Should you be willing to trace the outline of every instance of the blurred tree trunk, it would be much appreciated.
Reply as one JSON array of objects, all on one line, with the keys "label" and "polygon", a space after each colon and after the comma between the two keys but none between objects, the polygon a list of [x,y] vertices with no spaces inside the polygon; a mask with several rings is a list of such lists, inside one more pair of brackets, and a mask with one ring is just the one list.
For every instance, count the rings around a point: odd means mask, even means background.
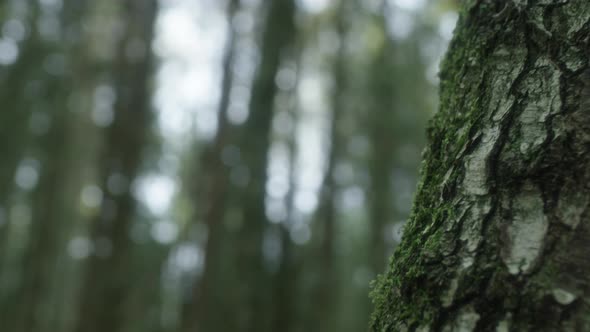
[{"label": "blurred tree trunk", "polygon": [[149,83],[152,66],[151,42],[153,38],[153,27],[157,6],[155,0],[125,0],[120,3],[122,8],[121,17],[125,19],[124,31],[121,37],[116,60],[113,67],[115,97],[114,120],[106,130],[100,162],[100,181],[103,192],[102,208],[99,217],[93,222],[90,236],[95,246],[95,253],[89,258],[80,293],[81,303],[76,331],[81,332],[106,331],[121,332],[126,321],[126,305],[136,277],[131,270],[132,242],[130,236],[130,229],[135,215],[136,203],[130,186],[139,173],[141,165],[142,151],[148,139],[151,116]]},{"label": "blurred tree trunk", "polygon": [[[15,63],[0,71],[0,81],[4,87],[0,91],[0,101],[9,108],[4,112],[0,112],[0,150],[3,156],[0,166],[0,270],[4,268],[3,263],[6,253],[10,223],[9,216],[10,200],[15,188],[15,174],[19,163],[23,156],[25,148],[30,137],[29,120],[33,102],[26,94],[31,92],[22,88],[30,80],[38,74],[37,68],[42,64],[40,54],[48,53],[47,46],[39,37],[36,23],[39,17],[39,4],[33,1],[30,5],[30,13],[25,24],[30,30],[30,34],[20,47],[21,53]],[[5,3],[3,9],[8,10]]]},{"label": "blurred tree trunk", "polygon": [[[68,144],[72,131],[71,110],[68,106],[72,74],[67,64],[63,69],[44,67],[43,76],[37,76],[39,67],[50,59],[63,58],[65,63],[73,56],[74,42],[69,40],[63,43],[41,38],[36,23],[39,12],[38,4],[31,4],[31,38],[25,43],[23,52],[11,74],[15,75],[22,71],[19,78],[27,82],[25,91],[8,91],[12,97],[19,96],[14,103],[22,108],[16,110],[21,119],[15,122],[13,130],[20,130],[21,142],[15,142],[12,148],[15,153],[9,163],[15,162],[28,148],[38,163],[38,177],[31,196],[31,222],[28,232],[27,245],[20,260],[19,283],[14,289],[15,295],[6,311],[5,327],[17,331],[36,331],[44,329],[54,330],[58,322],[54,315],[60,310],[53,307],[56,266],[63,255],[62,246],[67,223],[72,217],[71,201],[76,201],[77,194],[67,190],[73,182],[71,176],[72,144]],[[79,21],[70,19],[66,15],[79,8],[66,2],[59,13],[60,25],[60,36],[64,36],[67,30],[78,25]],[[27,127],[30,114],[33,109],[47,121],[47,131]],[[29,142],[30,131],[37,135],[36,139]],[[26,93],[35,95],[34,102],[27,102],[31,97]],[[34,67],[34,74],[28,71]]]},{"label": "blurred tree trunk", "polygon": [[289,104],[287,113],[291,121],[291,129],[285,138],[289,152],[289,181],[287,194],[284,199],[286,207],[286,213],[285,217],[278,226],[279,230],[281,247],[281,258],[275,278],[275,290],[273,296],[273,319],[271,331],[281,331],[286,332],[297,330],[299,311],[299,303],[300,286],[299,281],[302,264],[301,255],[298,251],[299,248],[295,247],[291,235],[295,221],[295,194],[297,187],[297,160],[298,154],[297,137],[299,121],[300,107],[297,101],[297,91],[301,68],[301,43],[296,43],[297,59],[298,57],[295,79],[292,89],[283,93],[289,93]]},{"label": "blurred tree trunk", "polygon": [[332,331],[335,327],[335,311],[338,282],[335,260],[336,252],[337,214],[335,202],[339,190],[334,173],[336,166],[343,156],[343,150],[345,142],[345,136],[342,129],[344,114],[347,110],[346,99],[347,76],[346,43],[347,32],[345,10],[346,4],[341,0],[334,17],[339,46],[333,62],[332,77],[331,113],[328,157],[326,161],[326,169],[320,191],[319,203],[316,213],[315,218],[320,236],[319,241],[319,251],[316,258],[319,264],[319,279],[314,291],[314,310],[312,311],[314,331]]},{"label": "blurred tree trunk", "polygon": [[270,134],[273,115],[273,106],[277,90],[275,78],[282,60],[293,45],[295,33],[295,4],[293,0],[273,0],[268,3],[267,17],[263,31],[260,52],[260,63],[254,79],[249,107],[249,115],[242,132],[243,138],[239,144],[240,152],[249,176],[249,183],[241,189],[239,195],[242,222],[242,226],[238,233],[237,273],[241,282],[239,292],[240,299],[239,316],[241,331],[258,332],[270,331],[271,326],[270,307],[270,275],[265,263],[263,248],[263,241],[268,225],[265,209],[268,151],[270,146]]},{"label": "blurred tree trunk", "polygon": [[[61,222],[65,214],[64,196],[61,192],[60,186],[66,179],[65,173],[68,169],[68,148],[64,144],[68,135],[68,126],[65,111],[51,111],[51,127],[48,133],[42,137],[43,141],[38,146],[42,153],[39,159],[40,171],[38,182],[32,196],[31,209],[32,217],[27,244],[22,260],[22,267],[17,305],[12,307],[18,311],[17,316],[12,316],[8,320],[17,318],[15,330],[24,331],[36,331],[42,326],[46,326],[49,319],[47,312],[48,293],[51,287],[51,277],[59,252],[59,233],[63,226]],[[53,86],[44,87],[44,92],[40,94],[49,109],[54,110],[59,109],[61,96],[55,90],[60,88],[53,81]]]},{"label": "blurred tree trunk", "polygon": [[429,129],[429,143],[422,168],[422,180],[402,242],[394,255],[391,270],[380,279],[373,293],[376,307],[371,324],[372,331],[590,331],[590,267],[588,263],[590,234],[589,204],[590,199],[590,73],[587,51],[590,45],[590,5],[587,1],[549,2],[532,1],[522,2],[482,0],[465,3],[441,72],[441,106]]},{"label": "blurred tree trunk", "polygon": [[395,110],[394,99],[396,80],[392,69],[393,43],[388,37],[384,17],[380,15],[376,18],[383,35],[383,42],[377,49],[369,66],[368,103],[370,109],[367,113],[368,121],[368,133],[371,151],[368,163],[370,181],[368,190],[369,214],[370,225],[369,232],[369,256],[371,272],[375,274],[382,273],[386,265],[385,225],[392,221],[392,176],[395,148],[397,144],[394,140],[395,134],[395,120],[394,116]]},{"label": "blurred tree trunk", "polygon": [[299,271],[301,266],[299,256],[291,238],[290,229],[288,223],[292,223],[293,208],[292,197],[294,192],[288,192],[288,209],[286,222],[278,226],[279,227],[281,248],[281,259],[275,282],[275,290],[273,294],[273,319],[271,331],[282,331],[287,332],[296,330],[298,313],[298,291],[299,287],[298,282]]},{"label": "blurred tree trunk", "polygon": [[207,227],[207,237],[205,247],[205,261],[202,275],[194,284],[191,296],[183,308],[182,321],[182,331],[190,332],[195,331],[213,331],[220,327],[221,313],[223,309],[218,307],[224,304],[219,301],[222,297],[222,275],[228,272],[223,269],[223,258],[220,251],[227,234],[223,223],[228,202],[228,195],[230,188],[228,176],[229,169],[222,161],[223,151],[231,140],[230,135],[231,127],[228,118],[228,112],[231,91],[234,79],[233,69],[236,50],[237,34],[232,21],[239,8],[240,0],[230,0],[227,9],[227,17],[229,28],[228,39],[222,65],[223,74],[221,88],[221,96],[218,109],[217,118],[218,129],[212,143],[206,148],[201,159],[202,166],[197,177],[196,194],[197,212],[202,216],[198,219],[203,221]]}]

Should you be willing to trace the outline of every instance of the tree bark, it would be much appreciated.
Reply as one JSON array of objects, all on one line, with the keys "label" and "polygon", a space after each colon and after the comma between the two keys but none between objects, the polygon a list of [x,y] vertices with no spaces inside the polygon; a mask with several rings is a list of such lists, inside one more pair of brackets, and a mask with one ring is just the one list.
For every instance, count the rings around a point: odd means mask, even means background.
[{"label": "tree bark", "polygon": [[583,0],[557,1],[506,1],[478,0],[465,3],[441,73],[441,106],[428,131],[429,143],[425,151],[421,182],[403,240],[393,257],[391,269],[379,279],[373,292],[376,308],[371,321],[371,330],[378,331],[585,331],[590,330],[590,224],[590,73],[588,59],[590,28],[590,3]]}]

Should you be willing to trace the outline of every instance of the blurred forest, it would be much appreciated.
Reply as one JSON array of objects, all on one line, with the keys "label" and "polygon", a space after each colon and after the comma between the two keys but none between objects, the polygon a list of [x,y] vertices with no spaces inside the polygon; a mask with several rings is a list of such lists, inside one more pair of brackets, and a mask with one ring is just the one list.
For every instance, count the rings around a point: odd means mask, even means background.
[{"label": "blurred forest", "polygon": [[437,108],[437,65],[451,36],[456,17],[454,1],[402,0],[49,0],[1,0],[0,5],[0,277],[0,330],[8,332],[329,331],[366,331],[370,312],[369,283],[384,269],[410,211],[428,121]]}]

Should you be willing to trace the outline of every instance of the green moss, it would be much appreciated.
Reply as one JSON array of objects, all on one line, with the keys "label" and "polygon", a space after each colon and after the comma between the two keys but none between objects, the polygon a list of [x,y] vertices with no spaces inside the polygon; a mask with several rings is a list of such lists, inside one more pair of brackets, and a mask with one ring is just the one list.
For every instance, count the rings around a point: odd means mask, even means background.
[{"label": "green moss", "polygon": [[438,318],[435,310],[439,305],[440,288],[448,284],[453,276],[439,264],[431,264],[449,245],[445,240],[443,224],[454,217],[450,200],[441,200],[443,183],[452,188],[460,177],[460,171],[453,171],[449,179],[445,179],[446,172],[455,166],[460,154],[473,139],[473,130],[481,120],[486,108],[482,107],[487,102],[483,84],[486,71],[493,68],[493,63],[484,66],[482,60],[486,58],[490,40],[496,37],[492,32],[500,29],[490,29],[480,22],[473,24],[472,20],[488,20],[489,13],[484,12],[469,19],[461,16],[447,55],[441,66],[440,109],[430,123],[428,132],[429,144],[425,154],[421,170],[422,179],[418,189],[411,217],[406,226],[402,242],[392,257],[388,273],[379,277],[373,285],[372,297],[375,307],[371,322],[371,330],[376,331],[397,331],[402,324],[411,330],[422,325],[428,325]]}]

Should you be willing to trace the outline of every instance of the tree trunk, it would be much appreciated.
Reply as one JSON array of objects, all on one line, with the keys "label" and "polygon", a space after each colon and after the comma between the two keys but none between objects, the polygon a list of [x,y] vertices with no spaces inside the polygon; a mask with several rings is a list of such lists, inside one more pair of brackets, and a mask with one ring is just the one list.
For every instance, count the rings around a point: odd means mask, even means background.
[{"label": "tree trunk", "polygon": [[[120,41],[117,57],[114,66],[114,86],[116,93],[113,123],[106,129],[104,145],[101,152],[100,181],[104,193],[100,215],[94,220],[90,236],[95,245],[106,243],[106,251],[95,253],[88,261],[80,293],[81,303],[76,331],[81,332],[108,331],[122,331],[126,320],[126,301],[129,300],[133,283],[137,283],[139,276],[131,273],[132,243],[130,233],[136,205],[130,185],[140,172],[142,151],[147,141],[151,116],[149,97],[149,81],[152,58],[150,47],[153,35],[153,26],[157,6],[155,0],[126,0],[121,3],[123,17],[127,18],[125,24],[126,30]],[[130,56],[126,52],[132,44],[138,42],[144,44],[144,53]],[[113,189],[113,182],[119,182],[117,189]]]},{"label": "tree trunk", "polygon": [[[24,92],[23,85],[30,80],[41,77],[46,79],[34,69],[41,65],[41,59],[40,54],[45,54],[51,52],[51,46],[41,40],[36,29],[31,29],[39,18],[40,9],[38,3],[32,3],[30,9],[31,13],[25,18],[31,33],[21,46],[22,52],[14,63],[4,70],[0,71],[0,81],[4,85],[0,93],[0,101],[8,109],[4,112],[0,112],[0,151],[2,151],[2,163],[0,163],[0,219],[0,270],[7,268],[4,263],[8,250],[7,246],[10,229],[9,211],[11,198],[15,188],[15,174],[30,138],[28,127],[30,113],[34,103]],[[8,6],[4,3],[2,9],[6,11]]]},{"label": "tree trunk", "polygon": [[205,261],[202,275],[194,284],[191,296],[183,307],[182,322],[182,331],[212,331],[219,327],[219,321],[223,315],[222,310],[217,305],[221,297],[218,290],[222,285],[223,264],[222,247],[226,233],[223,222],[228,204],[228,197],[230,185],[228,176],[229,170],[222,160],[223,152],[227,145],[232,129],[228,117],[231,90],[234,83],[233,69],[236,53],[237,33],[232,25],[232,21],[240,6],[240,0],[231,0],[227,7],[227,19],[229,26],[228,39],[222,65],[223,71],[221,86],[221,96],[219,104],[217,118],[218,128],[213,141],[205,150],[201,159],[202,167],[199,173],[195,196],[197,203],[200,207],[197,212],[207,227],[207,237],[205,245]]},{"label": "tree trunk", "polygon": [[[396,82],[392,78],[395,73],[392,67],[393,43],[390,39],[386,38],[374,57],[370,65],[369,70],[371,76],[368,85],[369,90],[367,104],[371,111],[367,114],[369,130],[368,136],[371,148],[368,166],[370,180],[368,193],[370,229],[369,244],[370,266],[372,274],[382,273],[386,265],[387,249],[385,241],[385,226],[392,221],[394,209],[391,205],[392,197],[392,171],[394,164],[394,153],[399,143],[391,141],[396,139],[394,99]],[[379,15],[376,19],[384,34],[386,34],[386,17]]]},{"label": "tree trunk", "polygon": [[268,12],[262,36],[260,64],[254,79],[249,107],[249,117],[243,129],[243,138],[240,143],[240,154],[244,159],[244,163],[249,175],[249,184],[238,193],[243,224],[238,234],[240,246],[238,250],[236,266],[241,282],[239,293],[240,331],[262,332],[271,330],[271,319],[269,315],[271,298],[269,288],[270,274],[265,265],[263,249],[263,238],[268,225],[265,209],[268,152],[271,141],[271,125],[277,88],[275,78],[281,63],[292,44],[295,33],[295,0],[271,0],[268,5]]},{"label": "tree trunk", "polygon": [[590,218],[588,206],[590,198],[590,72],[588,65],[590,26],[590,3],[584,0],[558,1],[502,1],[480,0],[468,2],[463,10],[441,73],[441,106],[429,129],[429,144],[425,152],[421,182],[403,240],[394,255],[390,271],[380,278],[373,293],[376,308],[371,321],[373,331],[590,331]]},{"label": "tree trunk", "polygon": [[[301,275],[302,257],[292,240],[291,233],[295,220],[295,195],[297,184],[297,157],[299,153],[297,142],[297,135],[300,122],[300,106],[297,100],[297,91],[298,83],[294,85],[288,92],[290,105],[287,112],[293,124],[285,139],[288,149],[288,160],[289,165],[288,172],[288,190],[285,196],[286,213],[285,217],[278,226],[280,234],[281,250],[281,260],[275,278],[275,289],[273,293],[273,314],[272,331],[279,331],[288,332],[297,330],[297,322],[299,317],[298,295],[301,289],[299,279]],[[297,58],[295,81],[299,82],[301,74],[301,51],[303,42],[299,40],[295,44],[297,54],[293,57]]]},{"label": "tree trunk", "polygon": [[[73,73],[69,68],[61,75],[44,72],[41,76],[32,72],[30,67],[43,55],[58,53],[68,60],[75,56],[76,42],[56,43],[42,40],[36,31],[26,43],[22,56],[8,76],[21,74],[18,79],[25,81],[39,78],[35,93],[38,98],[33,100],[21,91],[11,87],[4,92],[15,98],[14,104],[18,107],[12,111],[20,114],[15,116],[14,128],[7,129],[6,133],[18,134],[14,130],[20,130],[21,140],[14,143],[12,161],[8,152],[7,165],[18,162],[28,148],[39,163],[39,177],[30,197],[31,219],[26,246],[19,261],[21,269],[11,264],[4,267],[18,270],[19,284],[10,291],[0,306],[6,306],[3,319],[6,328],[25,332],[46,329],[54,330],[59,323],[58,316],[64,312],[54,306],[56,285],[56,272],[63,261],[64,254],[62,250],[68,223],[74,216],[71,202],[79,197],[70,189],[76,182],[73,175],[72,153],[74,145],[70,141],[73,131],[73,117],[67,105]],[[49,124],[46,132],[28,133],[27,124],[31,109],[35,109],[48,119]],[[78,20],[62,19],[62,29],[77,27]],[[77,7],[65,2],[59,16],[75,11]],[[39,15],[39,5],[33,4],[31,22]],[[6,190],[2,199],[8,199],[10,191]],[[14,87],[23,86],[15,83]]]},{"label": "tree trunk", "polygon": [[332,331],[336,325],[335,317],[337,302],[339,277],[337,272],[336,255],[337,248],[336,239],[338,231],[338,213],[336,203],[337,194],[341,190],[335,178],[335,170],[338,163],[343,159],[345,153],[346,135],[343,129],[344,119],[348,110],[347,105],[347,60],[346,47],[348,32],[346,21],[348,12],[345,8],[345,2],[341,1],[338,5],[333,20],[339,43],[331,70],[333,85],[331,93],[331,117],[329,139],[330,145],[326,162],[326,169],[320,190],[319,204],[314,217],[317,224],[319,234],[317,258],[319,277],[313,291],[313,302],[314,310],[312,311],[313,323],[312,331]]},{"label": "tree trunk", "polygon": [[[8,200],[14,189],[14,176],[19,162],[22,157],[23,144],[28,137],[27,124],[31,107],[30,102],[24,95],[22,85],[39,73],[32,68],[40,65],[39,54],[48,52],[48,45],[38,38],[37,29],[32,29],[39,16],[39,7],[38,3],[31,3],[30,12],[25,18],[24,22],[31,32],[20,46],[21,51],[15,62],[7,66],[3,65],[0,75],[0,81],[3,87],[0,93],[0,101],[7,110],[0,112],[0,151],[2,151],[2,162],[0,166],[0,206],[3,216],[0,226],[0,239],[3,247],[6,241],[7,231],[6,219]],[[10,5],[3,2],[0,6],[1,21],[6,21],[10,16]]]}]

